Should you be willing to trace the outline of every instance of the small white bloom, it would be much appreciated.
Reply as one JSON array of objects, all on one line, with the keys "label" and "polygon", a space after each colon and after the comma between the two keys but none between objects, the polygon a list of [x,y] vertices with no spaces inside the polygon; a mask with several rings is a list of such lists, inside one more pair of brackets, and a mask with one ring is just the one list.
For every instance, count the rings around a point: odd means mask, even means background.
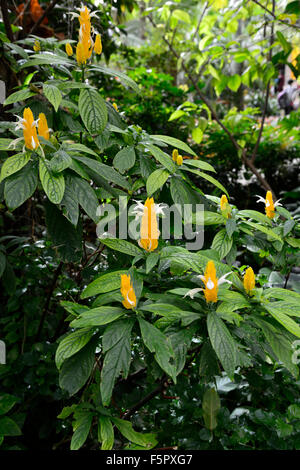
[{"label": "small white bloom", "polygon": [[185,294],[184,297],[189,296],[192,300],[196,294],[201,291],[203,291],[203,289],[201,288],[195,288],[193,289],[192,289]]}]

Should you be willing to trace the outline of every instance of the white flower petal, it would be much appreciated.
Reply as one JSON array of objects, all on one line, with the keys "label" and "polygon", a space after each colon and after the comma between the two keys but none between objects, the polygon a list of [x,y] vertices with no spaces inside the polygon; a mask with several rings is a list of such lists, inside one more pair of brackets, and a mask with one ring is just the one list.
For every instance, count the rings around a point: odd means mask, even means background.
[{"label": "white flower petal", "polygon": [[206,288],[210,290],[214,289],[215,288],[215,284],[214,283],[211,279],[212,278],[209,278],[206,284]]},{"label": "white flower petal", "polygon": [[201,291],[203,291],[203,289],[201,288],[196,288],[192,289],[185,294],[184,297],[184,299],[187,295],[188,296],[192,299],[194,298],[194,295]]},{"label": "white flower petal", "polygon": [[220,285],[226,282],[230,284],[231,284],[233,283],[225,278],[233,272],[229,272],[229,273],[224,274],[226,275],[220,276],[222,277],[218,279],[218,285]]}]

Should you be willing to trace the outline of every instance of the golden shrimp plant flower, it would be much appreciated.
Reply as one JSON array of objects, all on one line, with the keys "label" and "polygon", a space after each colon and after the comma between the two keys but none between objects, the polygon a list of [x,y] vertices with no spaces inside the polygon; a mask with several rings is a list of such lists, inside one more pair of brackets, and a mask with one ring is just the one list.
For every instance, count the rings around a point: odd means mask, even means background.
[{"label": "golden shrimp plant flower", "polygon": [[225,218],[230,218],[231,216],[231,208],[228,202],[228,200],[225,194],[223,194],[220,201],[220,208],[223,215],[227,217]]},{"label": "golden shrimp plant flower", "polygon": [[265,199],[260,196],[256,196],[260,199],[257,200],[257,202],[261,202],[265,203],[265,211],[268,218],[273,219],[275,215],[275,210],[276,206],[281,206],[280,202],[280,199],[274,203],[273,200],[272,193],[271,191],[267,191]]},{"label": "golden shrimp plant flower", "polygon": [[252,268],[250,267],[246,269],[243,280],[243,284],[245,289],[248,294],[255,288],[255,276]]},{"label": "golden shrimp plant flower", "polygon": [[49,130],[46,117],[44,113],[40,113],[39,115],[38,122],[38,135],[42,137],[47,140],[49,140],[50,135],[49,134]]},{"label": "golden shrimp plant flower", "polygon": [[211,302],[215,303],[218,299],[217,295],[218,293],[218,289],[220,285],[226,282],[230,284],[232,283],[225,278],[232,273],[231,272],[227,273],[218,279],[216,273],[215,263],[211,260],[207,263],[205,271],[203,275],[196,276],[201,279],[205,286],[205,288],[196,288],[189,291],[187,293],[185,296],[189,296],[193,299],[195,294],[201,291],[203,291],[207,303]]},{"label": "golden shrimp plant flower", "polygon": [[125,275],[121,275],[121,293],[123,297],[124,300],[122,302],[123,306],[127,309],[132,309],[136,307],[136,297],[134,289],[132,284],[130,275],[124,274]]},{"label": "golden shrimp plant flower", "polygon": [[155,204],[153,198],[147,198],[147,199],[144,205],[140,202],[136,200],[137,204],[132,213],[136,215],[136,220],[141,217],[141,224],[139,245],[148,252],[154,251],[158,245],[158,240],[160,233],[158,227],[157,214],[163,213],[162,206],[161,204]]},{"label": "golden shrimp plant flower", "polygon": [[73,54],[73,49],[70,43],[67,43],[65,47],[67,55],[70,56],[74,55]]},{"label": "golden shrimp plant flower", "polygon": [[102,52],[102,45],[101,38],[100,34],[97,34],[96,37],[94,45],[94,50],[97,55],[100,55]]},{"label": "golden shrimp plant flower", "polygon": [[19,121],[16,126],[16,130],[21,128],[23,131],[23,135],[25,143],[25,147],[31,150],[35,150],[39,145],[36,126],[37,126],[37,121],[35,121],[31,109],[28,107],[24,109],[23,118],[18,117]]}]

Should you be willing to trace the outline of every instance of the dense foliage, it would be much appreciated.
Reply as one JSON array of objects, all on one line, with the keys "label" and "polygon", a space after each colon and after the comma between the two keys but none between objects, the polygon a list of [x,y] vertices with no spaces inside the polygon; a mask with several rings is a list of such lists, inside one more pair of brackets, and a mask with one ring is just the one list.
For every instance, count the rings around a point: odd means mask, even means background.
[{"label": "dense foliage", "polygon": [[[274,2],[268,2],[267,11],[254,2],[240,2],[231,21],[233,10],[228,0],[213,0],[205,2],[145,2],[141,8],[133,1],[104,2],[99,13],[92,4],[74,5],[72,21],[67,20],[68,4],[52,9],[47,18],[53,33],[33,34],[29,27],[7,29],[5,21],[1,30],[2,61],[11,72],[0,124],[1,173],[0,178],[0,256],[1,296],[0,339],[5,345],[7,359],[0,364],[0,449],[147,449],[158,448],[203,449],[300,449],[299,347],[300,329],[299,247],[300,237],[297,178],[294,173],[299,153],[299,111],[269,122],[272,115],[270,92],[279,65],[286,64],[298,76],[299,60],[289,61],[294,42],[280,31],[298,32],[296,1],[275,10]],[[131,47],[132,24],[141,29],[140,48]],[[259,51],[246,42],[254,37]],[[248,92],[252,103],[243,102]],[[259,36],[262,21],[266,32]],[[168,208],[173,206],[174,212],[169,218]]]}]

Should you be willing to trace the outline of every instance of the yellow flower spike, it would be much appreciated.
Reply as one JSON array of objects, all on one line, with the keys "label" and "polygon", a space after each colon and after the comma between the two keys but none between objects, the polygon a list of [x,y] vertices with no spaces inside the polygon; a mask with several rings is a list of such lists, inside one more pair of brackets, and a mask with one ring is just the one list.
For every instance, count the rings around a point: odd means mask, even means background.
[{"label": "yellow flower spike", "polygon": [[247,268],[244,275],[243,284],[245,289],[248,294],[255,288],[255,276],[252,268],[250,267],[248,268]]},{"label": "yellow flower spike", "polygon": [[136,296],[131,282],[131,278],[130,275],[124,274],[125,275],[121,275],[121,293],[124,299],[122,302],[123,306],[127,309],[132,309],[136,307]]},{"label": "yellow flower spike", "polygon": [[94,50],[97,55],[100,55],[102,52],[102,45],[101,38],[100,34],[97,34],[96,37],[94,46]]},{"label": "yellow flower spike", "polygon": [[34,44],[33,49],[35,52],[39,52],[41,50],[41,46],[39,41],[37,40],[35,40]]},{"label": "yellow flower spike", "polygon": [[217,302],[218,284],[218,280],[216,276],[216,269],[213,261],[211,260],[207,263],[205,271],[204,276],[202,279],[205,285],[204,294],[207,303],[210,302]]},{"label": "yellow flower spike", "polygon": [[78,43],[76,49],[76,58],[78,65],[81,65],[86,64],[86,60],[84,51],[84,47],[82,43]]},{"label": "yellow flower spike", "polygon": [[180,155],[179,154],[176,161],[177,165],[181,166],[183,163],[183,157]]},{"label": "yellow flower spike", "polygon": [[148,252],[154,251],[157,248],[158,244],[159,233],[158,229],[157,218],[155,208],[154,199],[148,197],[144,205],[144,211],[142,216],[141,225],[141,232],[140,230],[141,238],[139,241],[139,245]]},{"label": "yellow flower spike", "polygon": [[49,134],[49,130],[46,117],[44,113],[40,113],[39,115],[38,124],[38,135],[42,137],[47,140],[49,140],[50,135]]},{"label": "yellow flower spike", "polygon": [[176,149],[174,149],[172,153],[172,157],[173,161],[174,161],[176,162],[179,155],[178,150]]},{"label": "yellow flower spike", "polygon": [[33,150],[39,146],[39,143],[37,135],[36,126],[32,112],[30,108],[25,108],[23,114],[22,126],[24,139],[26,148]]},{"label": "yellow flower spike", "polygon": [[72,44],[67,43],[65,46],[65,49],[68,56],[72,56],[73,54],[73,49],[71,45]]},{"label": "yellow flower spike", "polygon": [[223,194],[220,201],[220,208],[222,213],[228,218],[232,217],[231,216],[230,214],[231,212],[231,207],[228,202],[228,200],[225,194]]},{"label": "yellow flower spike", "polygon": [[204,291],[204,295],[207,303],[212,302],[217,302],[218,287],[225,282],[231,284],[231,282],[225,278],[233,272],[229,272],[225,274],[218,279],[216,275],[216,269],[213,261],[211,260],[207,263],[205,271],[203,275],[196,276],[201,279],[205,286],[205,289],[201,288],[196,288],[192,289],[185,294],[185,296],[189,296],[193,299],[196,294],[201,291]]},{"label": "yellow flower spike", "polygon": [[265,210],[267,217],[273,219],[275,215],[275,209],[274,205],[271,191],[267,191],[265,203]]},{"label": "yellow flower spike", "polygon": [[90,13],[89,9],[85,6],[84,8],[80,10],[79,20],[80,24],[79,37],[79,41],[82,45],[82,49],[80,52],[81,58],[80,56],[81,64],[86,62],[86,60],[89,59],[92,53],[92,47],[91,30]]},{"label": "yellow flower spike", "polygon": [[116,103],[114,102],[112,105],[117,112],[118,112],[118,107]]}]

